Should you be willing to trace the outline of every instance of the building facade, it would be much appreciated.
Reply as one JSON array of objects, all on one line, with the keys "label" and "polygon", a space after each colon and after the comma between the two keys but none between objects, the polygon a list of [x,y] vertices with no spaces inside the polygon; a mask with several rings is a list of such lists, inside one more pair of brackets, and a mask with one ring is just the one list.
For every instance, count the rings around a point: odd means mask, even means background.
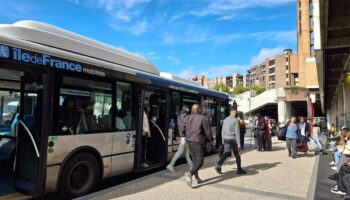
[{"label": "building facade", "polygon": [[209,80],[205,77],[207,76],[201,75],[197,76],[192,76],[191,79],[192,81],[196,82],[201,86],[208,88],[210,88],[209,85]]}]

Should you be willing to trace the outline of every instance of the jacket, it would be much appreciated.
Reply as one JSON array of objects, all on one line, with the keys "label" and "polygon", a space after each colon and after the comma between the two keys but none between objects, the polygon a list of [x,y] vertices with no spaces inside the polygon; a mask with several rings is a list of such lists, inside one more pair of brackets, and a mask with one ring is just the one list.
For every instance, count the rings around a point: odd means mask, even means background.
[{"label": "jacket", "polygon": [[[310,127],[309,123],[305,122],[305,135],[306,137],[310,137],[311,132],[310,131]],[[299,123],[298,126],[298,134],[301,135],[302,135],[301,132],[301,125],[303,124]]]},{"label": "jacket", "polygon": [[222,140],[224,144],[224,140],[236,140],[238,145],[239,143],[240,145],[240,134],[239,123],[238,119],[232,116],[228,116],[224,121],[223,123],[222,132]]},{"label": "jacket", "polygon": [[185,119],[188,115],[186,112],[182,111],[181,110],[179,117],[178,115],[177,123],[178,125],[178,129],[179,137],[185,137],[184,121]]},{"label": "jacket", "polygon": [[212,137],[208,118],[200,114],[195,113],[189,115],[184,118],[184,122],[181,129],[186,131],[185,132],[186,141],[200,144],[204,144],[205,138],[207,138],[212,141]]},{"label": "jacket", "polygon": [[[259,120],[258,122],[258,126],[253,128],[256,130],[254,131],[260,133],[265,133],[265,120],[263,119],[264,120]],[[258,120],[255,120],[254,126],[256,126],[256,121]]]}]

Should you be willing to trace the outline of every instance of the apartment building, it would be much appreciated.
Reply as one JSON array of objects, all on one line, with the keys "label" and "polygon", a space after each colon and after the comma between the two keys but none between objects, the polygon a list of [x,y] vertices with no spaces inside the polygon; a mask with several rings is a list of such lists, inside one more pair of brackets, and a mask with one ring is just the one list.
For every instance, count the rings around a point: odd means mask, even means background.
[{"label": "apartment building", "polygon": [[262,62],[261,64],[251,67],[247,72],[247,85],[259,85],[268,89],[280,88],[288,86],[297,86],[299,83],[298,75],[297,56],[296,54],[293,54],[291,49],[287,49],[282,52],[274,57]]},{"label": "apartment building", "polygon": [[192,75],[191,80],[196,82],[201,86],[208,88],[210,88],[209,85],[209,80],[205,77],[207,76],[201,75],[197,76],[193,76]]}]

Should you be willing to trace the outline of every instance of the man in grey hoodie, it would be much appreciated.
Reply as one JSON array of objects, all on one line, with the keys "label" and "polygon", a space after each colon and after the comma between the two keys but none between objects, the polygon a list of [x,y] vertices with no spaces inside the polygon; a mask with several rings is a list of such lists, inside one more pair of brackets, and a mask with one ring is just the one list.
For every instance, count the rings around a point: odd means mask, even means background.
[{"label": "man in grey hoodie", "polygon": [[221,157],[218,163],[215,167],[215,171],[220,174],[222,174],[221,169],[221,167],[224,162],[227,158],[231,156],[231,150],[233,151],[236,159],[237,167],[237,174],[246,174],[246,170],[245,172],[241,167],[241,159],[239,151],[240,147],[240,137],[239,122],[237,118],[236,119],[237,112],[236,108],[232,107],[230,107],[230,115],[224,120],[222,130],[222,138],[224,146],[224,153]]}]

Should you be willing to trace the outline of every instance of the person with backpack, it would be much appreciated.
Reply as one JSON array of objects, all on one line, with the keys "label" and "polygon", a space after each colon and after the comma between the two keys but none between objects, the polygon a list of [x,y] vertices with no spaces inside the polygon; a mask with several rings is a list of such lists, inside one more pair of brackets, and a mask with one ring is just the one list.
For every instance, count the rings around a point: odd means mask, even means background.
[{"label": "person with backpack", "polygon": [[298,132],[299,130],[298,125],[296,119],[297,118],[293,116],[287,128],[286,139],[286,143],[288,151],[288,155],[294,159],[296,158],[296,145],[298,137]]}]

